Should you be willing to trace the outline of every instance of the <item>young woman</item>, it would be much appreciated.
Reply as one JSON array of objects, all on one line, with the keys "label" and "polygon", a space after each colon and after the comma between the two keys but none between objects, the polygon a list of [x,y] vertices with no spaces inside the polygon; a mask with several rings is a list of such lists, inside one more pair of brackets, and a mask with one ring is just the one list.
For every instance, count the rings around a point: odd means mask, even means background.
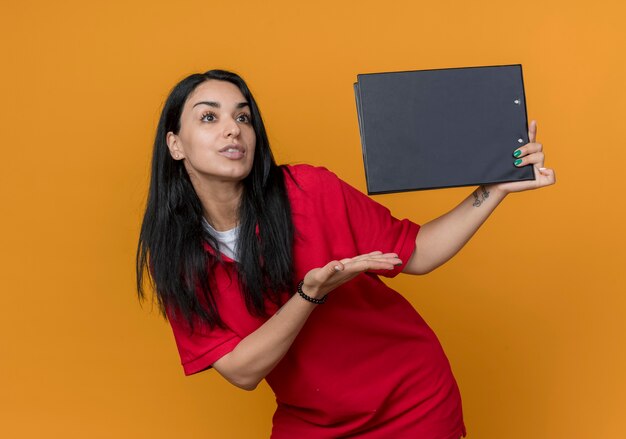
[{"label": "young woman", "polygon": [[543,167],[542,145],[535,142],[536,122],[530,123],[530,141],[511,157],[517,166],[531,165],[536,167],[536,180],[481,186],[450,212],[420,227],[412,221],[393,218],[387,209],[348,185],[326,169],[306,165],[276,166],[257,104],[241,77],[226,71],[214,70],[185,78],[173,88],[163,108],[154,145],[150,189],[137,252],[137,286],[140,299],[144,299],[143,280],[146,272],[154,286],[161,311],[171,324],[186,375],[212,368],[237,387],[252,391],[264,378],[276,394],[278,407],[273,420],[272,438],[429,438],[456,439],[465,435],[459,392],[443,350],[431,329],[402,296],[385,285],[378,275],[428,274],[456,254],[508,193],[548,186],[555,182],[554,171]]}]

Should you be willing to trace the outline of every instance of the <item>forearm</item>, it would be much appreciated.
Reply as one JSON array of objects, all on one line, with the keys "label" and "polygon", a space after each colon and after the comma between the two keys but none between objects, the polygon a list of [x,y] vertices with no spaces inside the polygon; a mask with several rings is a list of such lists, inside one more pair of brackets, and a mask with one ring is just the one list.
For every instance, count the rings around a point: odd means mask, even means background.
[{"label": "forearm", "polygon": [[295,294],[265,323],[255,331],[246,337],[236,346],[234,350],[213,364],[215,369],[234,385],[247,390],[251,390],[255,388],[285,355],[316,305],[307,301]]},{"label": "forearm", "polygon": [[457,206],[449,212],[423,225],[416,238],[416,249],[403,272],[413,274],[425,274],[437,268],[453,257],[470,239],[504,198],[506,194],[497,190],[491,185],[481,185]]},{"label": "forearm", "polygon": [[[255,331],[240,341],[233,351],[213,363],[213,367],[229,381],[237,386],[251,391],[276,365],[289,349],[311,313],[317,305],[305,299],[298,294],[294,294],[271,318]],[[395,253],[374,252],[330,262],[323,267],[314,268],[307,273],[303,280],[301,292],[310,297],[318,299],[325,296],[342,284],[367,271],[384,270],[391,270],[401,262]]]}]

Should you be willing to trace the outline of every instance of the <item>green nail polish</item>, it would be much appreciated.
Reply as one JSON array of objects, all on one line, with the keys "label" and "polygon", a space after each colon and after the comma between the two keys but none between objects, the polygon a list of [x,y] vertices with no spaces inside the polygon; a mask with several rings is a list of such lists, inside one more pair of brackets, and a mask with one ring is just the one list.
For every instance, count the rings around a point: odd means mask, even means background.
[{"label": "green nail polish", "polygon": [[519,150],[517,150],[513,153],[514,157],[519,157],[521,154],[521,150],[517,149]]},{"label": "green nail polish", "polygon": [[520,159],[516,159],[518,160],[515,160],[514,164],[517,166],[521,164],[522,162],[522,160]]}]

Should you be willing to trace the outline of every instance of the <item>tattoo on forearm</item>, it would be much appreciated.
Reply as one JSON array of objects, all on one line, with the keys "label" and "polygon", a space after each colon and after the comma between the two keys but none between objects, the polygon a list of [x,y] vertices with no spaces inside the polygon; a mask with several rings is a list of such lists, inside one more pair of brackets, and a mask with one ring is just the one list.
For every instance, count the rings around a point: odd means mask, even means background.
[{"label": "tattoo on forearm", "polygon": [[[489,197],[489,193],[483,185],[480,186],[480,187],[473,192],[474,200],[475,198],[473,205],[474,207],[478,207]],[[481,191],[479,194],[479,190]]]}]

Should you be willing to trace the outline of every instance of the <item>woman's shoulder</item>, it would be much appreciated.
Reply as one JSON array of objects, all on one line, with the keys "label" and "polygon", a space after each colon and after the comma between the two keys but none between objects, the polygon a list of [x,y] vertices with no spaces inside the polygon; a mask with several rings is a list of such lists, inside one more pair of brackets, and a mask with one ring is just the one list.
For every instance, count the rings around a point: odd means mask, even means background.
[{"label": "woman's shoulder", "polygon": [[325,167],[321,166],[316,166],[309,164],[290,164],[282,166],[286,176],[286,181],[291,181],[300,187],[317,186],[320,184],[332,184],[339,181],[337,175]]}]

